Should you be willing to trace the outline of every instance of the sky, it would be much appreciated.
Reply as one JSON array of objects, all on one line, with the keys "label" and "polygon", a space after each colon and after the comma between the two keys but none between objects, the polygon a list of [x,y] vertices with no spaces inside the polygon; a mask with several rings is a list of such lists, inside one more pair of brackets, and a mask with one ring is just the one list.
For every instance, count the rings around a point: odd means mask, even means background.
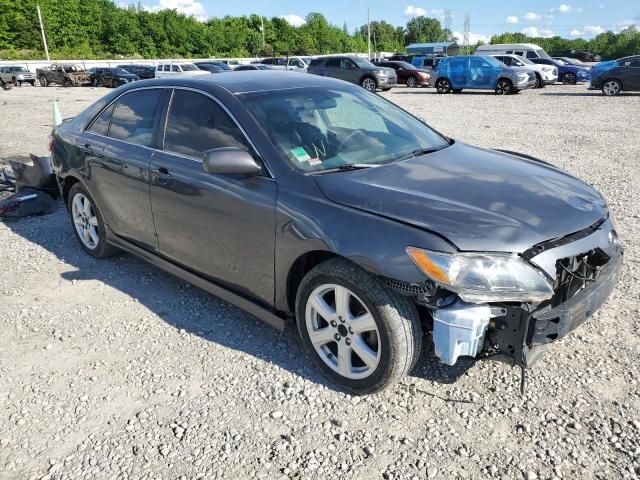
[{"label": "sky", "polygon": [[253,13],[270,17],[283,17],[296,26],[303,24],[307,12],[319,12],[326,16],[331,23],[341,26],[346,23],[350,32],[367,22],[367,8],[371,10],[371,20],[384,20],[396,26],[404,25],[413,17],[424,15],[443,20],[445,7],[451,11],[453,36],[462,36],[465,12],[470,14],[470,42],[487,41],[492,34],[506,32],[522,32],[531,36],[549,37],[557,35],[567,38],[590,38],[609,29],[616,32],[632,24],[640,25],[640,0],[573,0],[569,3],[553,0],[462,0],[425,2],[418,0],[403,1],[393,0],[324,0],[317,1],[301,0],[283,0],[276,2],[268,2],[264,0],[244,0],[240,2],[222,2],[218,0],[143,0],[142,4],[150,10],[155,11],[167,8],[173,8],[202,20],[211,17],[247,15]]}]

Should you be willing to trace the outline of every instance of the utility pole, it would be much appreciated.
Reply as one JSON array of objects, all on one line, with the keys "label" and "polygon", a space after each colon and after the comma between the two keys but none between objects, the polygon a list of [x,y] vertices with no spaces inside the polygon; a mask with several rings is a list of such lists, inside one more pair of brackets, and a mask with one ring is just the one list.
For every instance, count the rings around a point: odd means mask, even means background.
[{"label": "utility pole", "polygon": [[42,18],[41,11],[39,5],[36,5],[40,26],[43,43],[47,61],[50,61],[50,58],[47,44],[45,32]]},{"label": "utility pole", "polygon": [[371,60],[371,40],[370,21],[370,8],[368,8],[367,32],[368,54],[368,59]]},{"label": "utility pole", "polygon": [[452,14],[450,9],[445,9],[444,12],[444,28],[447,32],[447,36],[446,41],[450,41],[451,39]]},{"label": "utility pole", "polygon": [[262,45],[264,48],[265,44],[265,33],[264,22],[264,18],[265,17],[261,16],[261,23],[262,41]]},{"label": "utility pole", "polygon": [[469,54],[470,32],[470,17],[469,12],[465,13],[464,22],[464,30],[463,43],[465,50],[465,54]]}]

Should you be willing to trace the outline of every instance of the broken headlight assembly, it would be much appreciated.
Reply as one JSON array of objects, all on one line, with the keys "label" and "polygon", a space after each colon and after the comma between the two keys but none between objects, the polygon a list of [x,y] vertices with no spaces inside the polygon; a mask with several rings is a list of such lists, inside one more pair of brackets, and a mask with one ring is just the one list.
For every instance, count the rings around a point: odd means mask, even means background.
[{"label": "broken headlight assembly", "polygon": [[406,251],[420,270],[435,282],[458,295],[463,301],[473,303],[498,302],[540,302],[550,298],[554,295],[553,285],[544,273],[515,254],[497,253],[474,253],[464,252],[451,254],[426,250],[414,247],[407,247]]}]

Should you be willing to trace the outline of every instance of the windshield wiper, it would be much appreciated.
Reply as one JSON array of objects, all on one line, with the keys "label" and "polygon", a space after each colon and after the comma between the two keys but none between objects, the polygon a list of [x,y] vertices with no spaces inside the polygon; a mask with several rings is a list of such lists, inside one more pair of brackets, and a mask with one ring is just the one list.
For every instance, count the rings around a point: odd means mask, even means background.
[{"label": "windshield wiper", "polygon": [[398,157],[393,160],[395,162],[417,157],[428,154],[436,152],[443,149],[449,145],[444,146],[427,148],[422,148],[414,150],[411,152]]},{"label": "windshield wiper", "polygon": [[381,166],[377,164],[371,164],[361,163],[359,164],[351,164],[343,165],[323,170],[309,172],[310,175],[318,175],[349,171],[357,170],[376,167]]}]

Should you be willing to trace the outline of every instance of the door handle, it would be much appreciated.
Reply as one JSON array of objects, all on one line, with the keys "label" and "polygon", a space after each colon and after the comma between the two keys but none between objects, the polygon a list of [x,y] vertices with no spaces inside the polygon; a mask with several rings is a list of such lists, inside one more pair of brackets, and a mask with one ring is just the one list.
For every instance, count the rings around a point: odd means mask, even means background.
[{"label": "door handle", "polygon": [[94,153],[94,150],[91,144],[87,143],[79,146],[80,150],[81,150],[87,153]]},{"label": "door handle", "polygon": [[159,167],[157,170],[158,173],[164,176],[170,176],[168,169],[164,167]]}]

